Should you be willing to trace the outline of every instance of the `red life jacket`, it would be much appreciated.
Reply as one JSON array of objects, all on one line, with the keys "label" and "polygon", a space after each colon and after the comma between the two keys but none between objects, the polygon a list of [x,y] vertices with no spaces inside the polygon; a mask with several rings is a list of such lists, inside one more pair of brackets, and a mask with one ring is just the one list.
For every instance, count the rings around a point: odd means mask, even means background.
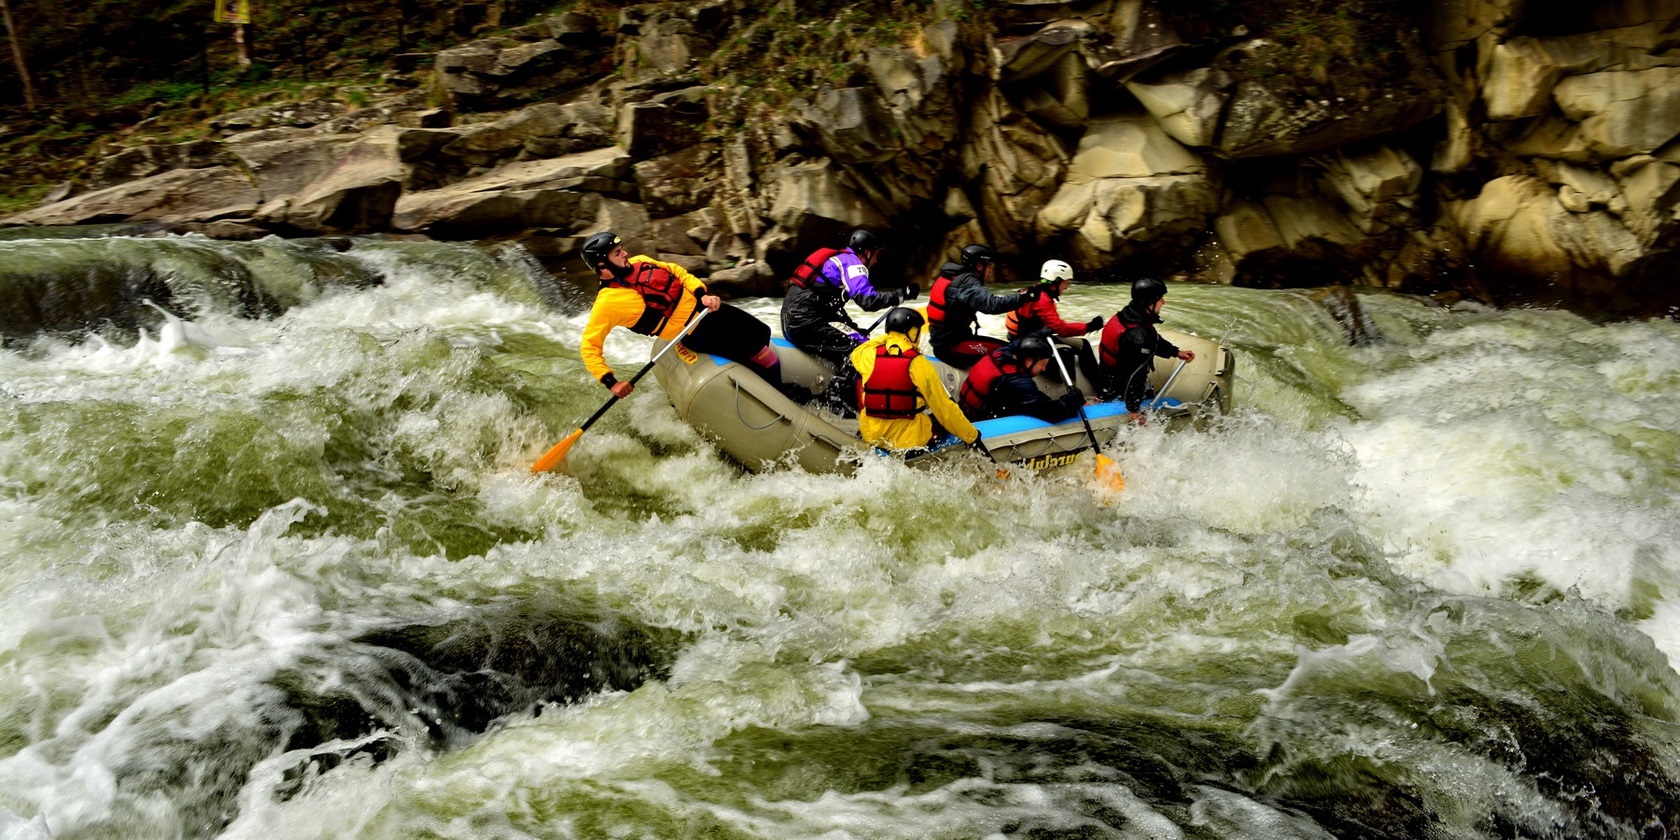
[{"label": "red life jacket", "polygon": [[943,325],[947,316],[946,307],[946,292],[951,282],[951,277],[941,273],[934,281],[930,290],[926,312],[927,318],[930,328]]},{"label": "red life jacket", "polygon": [[988,412],[987,402],[995,385],[1003,376],[1022,373],[1022,369],[1016,361],[1003,355],[1001,351],[995,351],[973,365],[959,392],[959,402],[965,414],[971,417],[979,416]]},{"label": "red life jacket", "polygon": [[1118,316],[1108,320],[1103,327],[1099,347],[1099,356],[1100,366],[1106,370],[1111,370],[1119,366],[1120,341],[1123,334],[1134,325],[1123,322]]},{"label": "red life jacket", "polygon": [[859,406],[873,418],[884,420],[908,419],[920,413],[925,403],[910,374],[911,361],[920,354],[916,348],[908,348],[902,351],[882,343],[876,350],[876,361],[867,382],[859,382]]},{"label": "red life jacket", "polygon": [[601,282],[604,287],[631,288],[642,297],[645,309],[635,325],[630,328],[635,332],[646,335],[658,335],[665,327],[676,307],[676,303],[686,291],[680,278],[668,270],[653,263],[645,262],[632,265],[632,273],[625,279],[612,278]]},{"label": "red life jacket", "polygon": [[835,255],[841,253],[841,249],[823,248],[814,252],[799,266],[795,269],[789,280],[790,285],[803,289],[807,289],[820,282],[820,274],[822,266]]}]

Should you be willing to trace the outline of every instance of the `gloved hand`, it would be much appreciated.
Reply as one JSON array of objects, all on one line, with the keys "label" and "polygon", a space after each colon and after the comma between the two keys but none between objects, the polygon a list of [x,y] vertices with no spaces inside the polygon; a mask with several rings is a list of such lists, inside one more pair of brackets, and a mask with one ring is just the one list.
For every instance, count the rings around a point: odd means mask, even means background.
[{"label": "gloved hand", "polygon": [[862,333],[854,331],[848,333],[848,338],[855,344],[861,344],[867,341],[867,337]]},{"label": "gloved hand", "polygon": [[1093,318],[1086,326],[1087,332],[1094,331],[1102,328],[1105,319],[1100,315]]},{"label": "gloved hand", "polygon": [[1075,386],[1068,389],[1067,394],[1063,397],[1072,405],[1083,405],[1085,401],[1085,397],[1082,391]]},{"label": "gloved hand", "polygon": [[902,300],[911,300],[917,298],[920,293],[920,286],[915,283],[910,283],[905,287]]},{"label": "gloved hand", "polygon": [[1036,301],[1043,295],[1044,291],[1041,285],[1036,285],[1022,290],[1021,294],[1025,295],[1028,302],[1032,302]]}]

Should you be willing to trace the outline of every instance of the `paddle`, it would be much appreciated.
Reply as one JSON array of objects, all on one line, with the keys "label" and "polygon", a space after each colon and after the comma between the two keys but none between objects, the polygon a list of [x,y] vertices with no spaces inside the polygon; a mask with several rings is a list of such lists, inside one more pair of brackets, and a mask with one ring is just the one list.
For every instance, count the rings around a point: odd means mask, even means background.
[{"label": "paddle", "polygon": [[[1100,444],[1089,421],[1082,403],[1078,408],[1078,414],[1088,435],[1097,462],[1096,477],[1110,485],[1111,489],[1117,491],[1124,488],[1124,478],[1115,462],[1101,453]],[[1074,388],[1073,381],[1057,347],[1052,343],[1052,355],[1064,381],[1068,388]]]},{"label": "paddle", "polygon": [[1164,407],[1164,401],[1167,397],[1167,393],[1173,382],[1182,370],[1188,360],[1180,360],[1178,365],[1168,379],[1157,393],[1157,397],[1151,401],[1151,412],[1158,414],[1160,410]]},{"label": "paddle", "polygon": [[[537,473],[550,471],[558,467],[572,446],[586,430],[602,417],[620,398],[615,394],[575,431],[555,445],[532,465],[531,472]],[[677,344],[708,314],[709,310],[701,308],[699,312],[667,346],[661,350],[629,380],[629,384],[633,385],[649,372],[664,354]]]}]

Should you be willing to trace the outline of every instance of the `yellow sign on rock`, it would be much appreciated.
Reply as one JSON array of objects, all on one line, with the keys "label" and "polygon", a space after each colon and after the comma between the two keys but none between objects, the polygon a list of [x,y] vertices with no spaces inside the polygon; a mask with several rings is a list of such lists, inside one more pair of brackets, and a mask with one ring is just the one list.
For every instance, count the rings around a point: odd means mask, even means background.
[{"label": "yellow sign on rock", "polygon": [[214,20],[219,23],[240,24],[250,24],[250,0],[214,0]]}]

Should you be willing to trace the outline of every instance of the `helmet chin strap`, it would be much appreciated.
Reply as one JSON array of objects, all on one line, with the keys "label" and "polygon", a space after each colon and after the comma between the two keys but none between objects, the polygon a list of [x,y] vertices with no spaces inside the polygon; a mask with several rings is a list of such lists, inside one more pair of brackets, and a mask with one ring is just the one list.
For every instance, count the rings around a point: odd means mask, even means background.
[{"label": "helmet chin strap", "polygon": [[616,279],[622,280],[628,277],[633,269],[629,266],[620,266],[614,263],[609,260],[604,267]]}]

